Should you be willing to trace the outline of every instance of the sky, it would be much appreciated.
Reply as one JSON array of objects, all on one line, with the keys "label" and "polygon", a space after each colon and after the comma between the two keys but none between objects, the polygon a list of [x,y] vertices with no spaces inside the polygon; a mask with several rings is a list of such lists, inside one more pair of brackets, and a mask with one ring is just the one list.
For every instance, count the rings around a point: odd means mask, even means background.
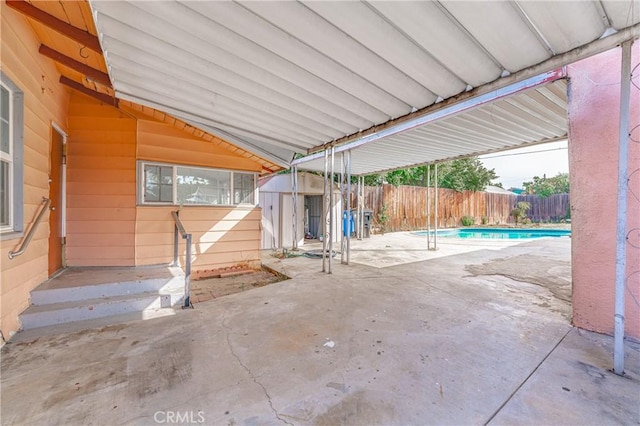
[{"label": "sky", "polygon": [[533,176],[543,176],[552,177],[560,173],[568,173],[568,161],[567,140],[555,142],[484,155],[479,157],[487,169],[494,169],[499,178],[493,182],[501,182],[505,189],[510,187],[521,188],[523,182],[532,180]]}]

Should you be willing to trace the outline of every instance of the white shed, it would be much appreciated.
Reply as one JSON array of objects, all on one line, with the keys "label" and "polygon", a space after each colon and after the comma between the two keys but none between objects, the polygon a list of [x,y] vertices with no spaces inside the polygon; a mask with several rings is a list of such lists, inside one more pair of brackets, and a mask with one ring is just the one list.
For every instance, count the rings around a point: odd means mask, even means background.
[{"label": "white shed", "polygon": [[[262,209],[262,238],[261,249],[268,249],[289,248],[293,246],[293,200],[291,174],[282,174],[267,177],[259,180],[259,205]],[[298,176],[298,221],[297,225],[298,247],[303,246],[306,237],[319,238],[323,233],[323,205],[324,177],[310,173],[300,172]],[[339,242],[342,219],[342,211],[340,191],[338,185],[334,183],[333,187],[335,223],[334,228],[334,242]]]}]

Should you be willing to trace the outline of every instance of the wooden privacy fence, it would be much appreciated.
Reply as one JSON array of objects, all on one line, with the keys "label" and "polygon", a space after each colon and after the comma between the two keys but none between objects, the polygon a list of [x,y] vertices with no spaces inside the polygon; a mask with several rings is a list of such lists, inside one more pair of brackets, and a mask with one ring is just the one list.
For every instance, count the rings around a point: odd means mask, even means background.
[{"label": "wooden privacy fence", "polygon": [[528,201],[531,205],[531,209],[527,212],[527,216],[534,222],[558,221],[564,218],[568,217],[570,205],[569,194],[565,193],[563,194],[555,194],[545,198],[534,195],[519,195],[516,201]]},{"label": "wooden privacy fence", "polygon": [[[558,194],[545,198],[530,195],[522,196],[506,194],[467,191],[459,192],[448,189],[438,189],[438,227],[456,227],[461,225],[462,216],[473,216],[476,224],[501,225],[509,224],[514,222],[511,212],[520,200],[531,203],[531,208],[527,214],[534,222],[543,221],[558,221],[567,215],[569,203],[569,194]],[[431,207],[431,225],[435,224],[435,188],[408,186],[396,186],[385,184],[381,186],[365,187],[364,196],[365,209],[373,210],[374,227],[380,228],[382,215],[387,217],[384,227],[385,232],[425,229],[427,224],[427,191],[429,191]],[[351,205],[356,207],[356,190],[352,185]]]}]

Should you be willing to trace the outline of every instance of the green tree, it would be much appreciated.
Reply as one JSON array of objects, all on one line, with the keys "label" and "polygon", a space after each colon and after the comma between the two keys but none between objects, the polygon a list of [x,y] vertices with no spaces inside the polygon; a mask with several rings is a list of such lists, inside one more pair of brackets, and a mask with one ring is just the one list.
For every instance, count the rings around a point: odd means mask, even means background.
[{"label": "green tree", "polygon": [[[474,191],[483,191],[493,180],[498,178],[494,169],[487,169],[477,157],[471,157],[469,158],[459,159],[441,163],[438,166],[438,187],[453,189],[457,191],[469,190]],[[384,181],[397,186],[402,185],[427,186],[427,166],[419,166],[411,168],[389,172],[383,176]],[[435,182],[435,168],[431,167],[430,185],[434,186]]]},{"label": "green tree", "polygon": [[558,173],[555,177],[548,178],[544,174],[542,178],[534,176],[532,181],[524,182],[523,185],[524,189],[527,194],[536,195],[543,197],[547,197],[553,194],[569,193],[570,189],[569,178],[569,173]]},{"label": "green tree", "polygon": [[479,191],[483,191],[493,180],[498,178],[494,169],[487,169],[476,156],[457,160],[446,163],[447,166],[441,171],[438,172],[442,174],[442,179],[439,178],[440,187],[453,189],[460,192],[464,190]]}]

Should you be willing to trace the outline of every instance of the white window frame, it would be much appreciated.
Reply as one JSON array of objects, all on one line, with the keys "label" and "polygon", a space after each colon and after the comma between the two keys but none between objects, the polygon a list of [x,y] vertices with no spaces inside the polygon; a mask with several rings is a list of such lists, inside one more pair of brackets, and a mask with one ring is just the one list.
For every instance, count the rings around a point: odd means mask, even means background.
[{"label": "white window frame", "polygon": [[23,93],[20,89],[5,73],[0,71],[0,85],[9,92],[9,153],[0,152],[0,159],[9,164],[9,171],[8,175],[9,179],[8,191],[9,207],[9,224],[0,227],[0,240],[8,239],[20,237],[23,231],[23,145],[24,123],[23,119],[24,109],[24,97]]},{"label": "white window frame", "polygon": [[[137,165],[137,169],[138,205],[149,206],[175,206],[179,205],[177,198],[177,171],[178,167],[183,168],[222,172],[229,173],[230,182],[229,189],[229,199],[232,204],[181,204],[185,207],[235,207],[239,206],[250,207],[255,207],[258,203],[258,173],[250,171],[213,168],[183,164],[159,162],[155,161],[138,160]],[[173,198],[171,202],[161,201],[148,201],[144,200],[146,175],[144,171],[147,165],[153,166],[172,167],[172,192]],[[253,175],[254,186],[253,203],[243,203],[233,204],[234,194],[234,173],[248,174]]]}]

